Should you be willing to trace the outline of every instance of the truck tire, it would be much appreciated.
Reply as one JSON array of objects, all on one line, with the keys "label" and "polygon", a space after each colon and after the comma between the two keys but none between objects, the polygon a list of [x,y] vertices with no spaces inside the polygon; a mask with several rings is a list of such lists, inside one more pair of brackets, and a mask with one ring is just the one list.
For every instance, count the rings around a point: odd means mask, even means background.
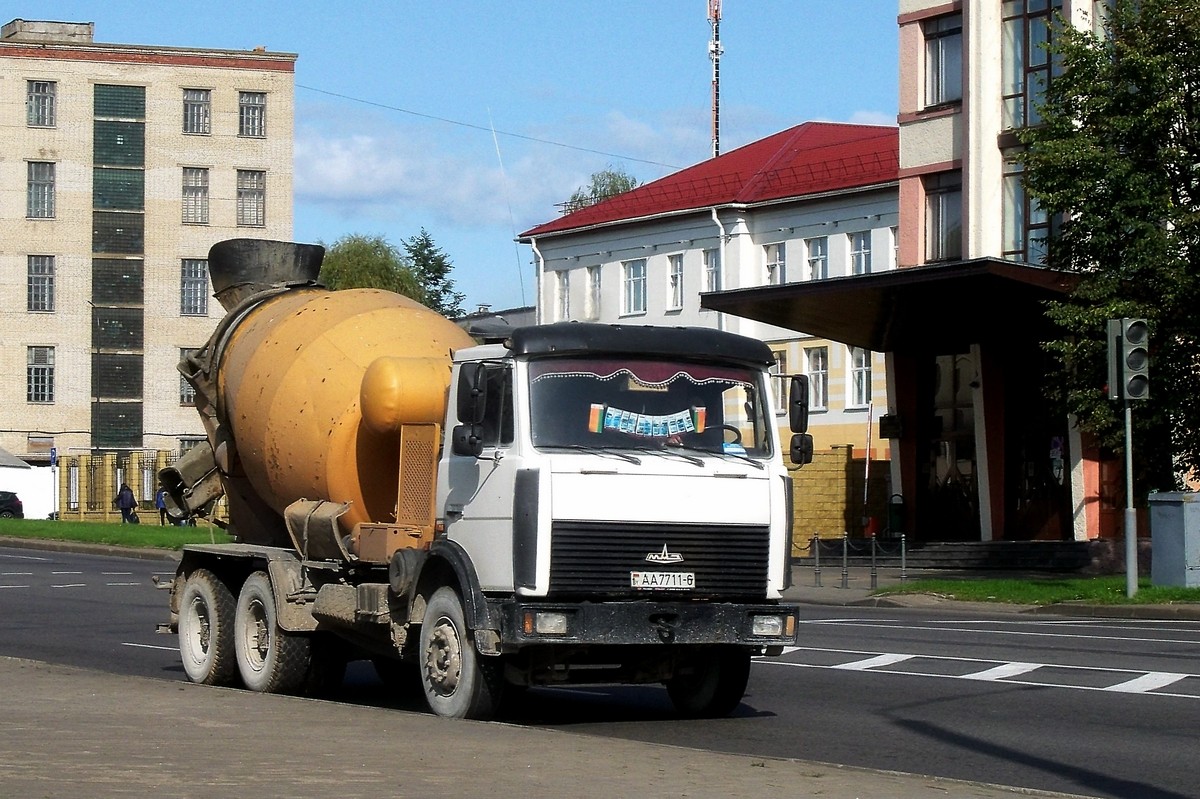
[{"label": "truck tire", "polygon": [[714,648],[703,650],[680,664],[675,676],[666,682],[667,693],[679,714],[687,718],[714,718],[727,716],[737,707],[745,693],[749,677],[751,658],[749,651],[733,648]]},{"label": "truck tire", "polygon": [[180,653],[184,671],[192,682],[200,684],[226,686],[234,683],[237,675],[233,636],[235,601],[232,593],[226,585],[209,570],[201,568],[194,571],[186,578],[179,604],[178,632]]},{"label": "truck tire", "polygon": [[238,670],[246,687],[252,690],[267,693],[296,693],[304,688],[308,676],[311,657],[310,640],[308,636],[292,634],[280,629],[277,622],[275,602],[269,578],[265,572],[257,571],[249,576],[240,590],[234,620],[234,639]]},{"label": "truck tire", "polygon": [[465,623],[461,599],[452,587],[443,587],[436,590],[428,602],[420,631],[420,679],[428,705],[435,714],[443,717],[485,720],[493,717],[499,704],[503,686],[501,666],[496,658],[482,658],[476,651]]}]

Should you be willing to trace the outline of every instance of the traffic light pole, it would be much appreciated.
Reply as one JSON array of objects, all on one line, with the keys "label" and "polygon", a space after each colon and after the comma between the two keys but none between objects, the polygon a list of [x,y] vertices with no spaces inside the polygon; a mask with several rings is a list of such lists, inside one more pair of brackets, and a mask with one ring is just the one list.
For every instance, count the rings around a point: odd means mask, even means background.
[{"label": "traffic light pole", "polygon": [[1138,568],[1137,559],[1137,544],[1136,511],[1134,507],[1133,474],[1132,443],[1132,416],[1130,399],[1126,398],[1124,402],[1125,446],[1125,463],[1126,505],[1124,519],[1126,576],[1126,591],[1128,599],[1134,597],[1137,591]]}]

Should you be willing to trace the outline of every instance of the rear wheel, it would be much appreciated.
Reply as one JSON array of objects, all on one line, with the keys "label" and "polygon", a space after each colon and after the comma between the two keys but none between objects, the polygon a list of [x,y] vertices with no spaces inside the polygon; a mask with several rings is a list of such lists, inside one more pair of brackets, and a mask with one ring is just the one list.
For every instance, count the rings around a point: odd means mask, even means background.
[{"label": "rear wheel", "polygon": [[277,622],[275,602],[269,578],[265,572],[259,571],[250,575],[240,590],[234,622],[234,638],[238,670],[246,687],[252,690],[268,693],[296,693],[305,687],[311,659],[310,637],[288,633],[280,628]]},{"label": "rear wheel", "polygon": [[455,718],[488,719],[494,715],[500,700],[503,686],[501,666],[497,658],[483,658],[476,651],[466,626],[462,603],[457,592],[448,586],[437,589],[428,602],[420,633],[420,676],[426,699],[432,711],[439,716]]},{"label": "rear wheel", "polygon": [[715,648],[699,652],[680,665],[674,677],[666,682],[667,692],[676,709],[682,716],[690,718],[711,718],[727,716],[737,707],[745,693],[749,675],[751,659],[749,651],[733,648]]},{"label": "rear wheel", "polygon": [[186,579],[179,603],[178,634],[182,664],[189,679],[195,683],[211,685],[229,685],[235,681],[237,670],[233,633],[235,602],[230,589],[209,570],[201,568],[194,571]]}]

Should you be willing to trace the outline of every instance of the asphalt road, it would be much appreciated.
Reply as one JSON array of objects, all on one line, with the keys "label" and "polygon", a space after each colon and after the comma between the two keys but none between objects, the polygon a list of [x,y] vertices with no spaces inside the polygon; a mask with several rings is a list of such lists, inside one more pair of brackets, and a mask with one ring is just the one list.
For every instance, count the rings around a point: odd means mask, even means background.
[{"label": "asphalt road", "polygon": [[[681,724],[674,717],[664,692],[658,687],[530,690],[511,722],[527,727],[560,729],[617,739],[663,743],[709,751],[819,761],[1098,796],[1195,797],[1194,734],[1200,701],[1200,622],[1075,619],[993,612],[805,606],[802,646],[780,658],[756,662],[746,700],[732,718]],[[173,638],[154,634],[155,625],[166,618],[166,595],[151,586],[151,575],[172,573],[171,562],[0,548],[0,654],[172,681],[183,680]],[[420,711],[416,696],[386,693],[369,668],[354,668],[339,700]]]}]

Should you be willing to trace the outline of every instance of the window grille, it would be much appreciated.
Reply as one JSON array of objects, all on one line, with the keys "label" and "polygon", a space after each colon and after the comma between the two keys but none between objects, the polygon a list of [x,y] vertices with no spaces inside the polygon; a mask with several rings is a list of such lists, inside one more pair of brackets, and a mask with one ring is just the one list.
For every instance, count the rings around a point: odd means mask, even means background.
[{"label": "window grille", "polygon": [[27,257],[28,283],[27,310],[33,312],[53,312],[55,308],[55,257],[48,255],[31,255]]},{"label": "window grille", "polygon": [[237,170],[237,226],[265,227],[265,209],[266,171]]},{"label": "window grille", "polygon": [[187,224],[209,224],[209,169],[184,167],[182,171],[182,223]]},{"label": "window grille", "polygon": [[239,136],[262,137],[266,136],[265,127],[265,114],[266,94],[261,92],[239,92]]},{"label": "window grille", "polygon": [[28,162],[27,168],[28,180],[27,203],[27,218],[55,218],[55,162]]},{"label": "window grille", "polygon": [[183,89],[183,134],[211,134],[211,90],[205,89]]},{"label": "window grille", "polygon": [[38,81],[32,80],[27,82],[27,124],[31,127],[56,127],[56,83],[52,81]]},{"label": "window grille", "polygon": [[55,351],[54,347],[44,346],[27,347],[27,402],[34,403],[54,403],[55,396],[54,375]]},{"label": "window grille", "polygon": [[206,259],[183,259],[181,269],[181,298],[180,311],[182,315],[192,316],[207,315],[208,283],[208,264]]}]

